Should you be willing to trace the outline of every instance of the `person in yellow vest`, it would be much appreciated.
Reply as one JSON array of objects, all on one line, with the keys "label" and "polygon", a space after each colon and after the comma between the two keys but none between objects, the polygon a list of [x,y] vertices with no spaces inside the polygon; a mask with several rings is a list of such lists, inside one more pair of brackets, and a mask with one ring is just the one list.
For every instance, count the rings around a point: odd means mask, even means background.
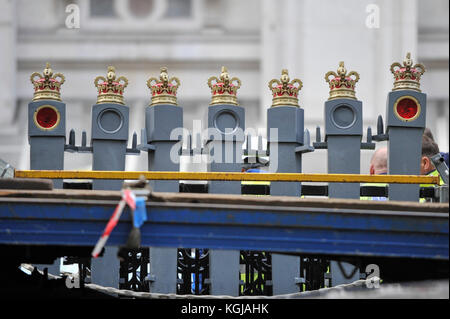
[{"label": "person in yellow vest", "polygon": [[[440,151],[441,156],[444,158],[444,161],[448,168],[449,166],[450,168],[449,161],[449,152],[444,152]],[[425,127],[423,135],[424,133],[424,135],[429,137],[432,141],[436,143],[436,142],[432,133],[430,129]]]},{"label": "person in yellow vest", "polygon": [[[371,158],[369,171],[371,175],[386,175],[388,170],[387,163],[388,159],[387,152],[387,147],[382,147],[375,151]],[[359,198],[362,200],[371,200],[384,201],[388,199],[383,196],[363,196]],[[362,186],[371,186],[386,187],[387,183],[367,183]]]},{"label": "person in yellow vest", "polygon": [[[422,142],[422,155],[420,163],[420,175],[433,176],[439,176],[439,174],[431,159],[431,157],[439,153],[440,153],[438,145],[429,137],[427,135],[423,135]],[[437,185],[431,184],[421,184],[420,187],[433,187]],[[439,185],[444,184],[442,179],[440,176]]]}]

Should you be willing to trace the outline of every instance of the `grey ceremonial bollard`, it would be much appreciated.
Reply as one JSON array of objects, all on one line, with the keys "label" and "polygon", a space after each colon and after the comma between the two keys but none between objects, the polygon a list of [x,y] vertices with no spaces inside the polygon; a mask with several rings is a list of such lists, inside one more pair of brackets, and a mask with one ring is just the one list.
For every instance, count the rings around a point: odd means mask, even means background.
[{"label": "grey ceremonial bollard", "polygon": [[[30,147],[30,170],[64,170],[64,157],[66,126],[66,107],[65,103],[61,102],[60,93],[61,86],[65,81],[65,77],[60,73],[54,73],[48,62],[42,74],[35,72],[29,77],[34,88],[34,95],[32,101],[28,105],[28,139]],[[43,265],[39,264],[33,265],[42,270],[47,267],[49,274],[60,276],[60,258],[56,258],[52,265]],[[63,188],[63,181],[60,179],[53,179],[53,188]]]},{"label": "grey ceremonial bollard", "polygon": [[[359,78],[359,74],[354,71],[348,73],[344,66],[344,62],[340,62],[337,73],[331,71],[326,73],[325,78],[330,87],[330,95],[328,101],[325,102],[324,114],[325,118],[325,141],[327,146],[328,174],[360,174],[360,157],[361,141],[363,133],[362,112],[362,102],[356,100],[355,93],[355,85]],[[331,280],[332,286],[353,282],[359,279],[360,274],[356,266],[346,263],[338,261],[330,261]],[[330,198],[337,198],[360,199],[360,185],[355,183],[329,183],[328,193]]]},{"label": "grey ceremonial bollard", "polygon": [[[302,87],[302,82],[298,79],[294,79],[290,81],[287,70],[283,68],[280,80],[274,79],[269,82],[269,88],[272,92],[273,97],[272,106],[267,112],[267,128],[270,153],[270,164],[269,168],[271,173],[302,173],[302,151],[297,150],[304,145],[304,110],[299,107],[298,102],[298,92]],[[296,286],[300,279],[300,257],[283,255],[274,253],[272,256],[272,271],[273,293],[275,295],[298,292],[300,287]],[[271,182],[270,187],[270,195],[281,196],[301,196],[301,183],[293,182]]]},{"label": "grey ceremonial bollard", "polygon": [[[213,172],[242,172],[242,162],[243,151],[242,146],[245,140],[244,132],[245,128],[245,111],[243,107],[233,105],[222,104],[218,105],[213,105],[208,107],[208,136],[205,147],[209,155],[208,167],[208,171]],[[209,186],[209,193],[236,194],[241,194],[241,181],[232,182],[228,181],[210,181]]]},{"label": "grey ceremonial bollard", "polygon": [[[92,110],[92,121],[91,144],[93,156],[92,169],[103,171],[125,171],[125,159],[127,148],[129,121],[129,107],[124,105],[123,98],[123,91],[128,84],[128,80],[122,76],[116,78],[115,67],[108,67],[107,77],[99,76],[93,81],[98,90],[97,104],[93,105]],[[103,256],[91,260],[91,277],[92,283],[115,288],[119,288],[119,277],[120,263],[117,257],[118,247],[114,246],[106,246]],[[123,184],[123,180],[106,180],[94,179],[92,188],[95,190],[120,190]]]},{"label": "grey ceremonial bollard", "polygon": [[[362,104],[360,101],[345,99],[338,99],[325,102],[325,137],[328,149],[328,174],[360,174],[360,157],[361,141],[363,132],[362,123]],[[359,199],[360,195],[360,185],[355,183],[329,183],[329,198],[348,198]]]},{"label": "grey ceremonial bollard", "polygon": [[[42,75],[36,72],[32,74],[30,78],[35,90],[33,99],[28,106],[28,136],[30,147],[30,170],[64,170],[64,155],[66,128],[66,105],[61,101],[60,94],[60,87],[64,83],[65,79],[63,75],[59,73],[54,74],[48,62]],[[63,181],[60,179],[53,180],[54,188],[63,188]]]},{"label": "grey ceremonial bollard", "polygon": [[[421,76],[425,71],[425,67],[421,64],[413,65],[409,52],[402,64],[394,62],[391,66],[391,71],[394,75],[395,79],[393,90],[388,94],[386,111],[387,125],[386,131],[388,138],[388,173],[391,175],[420,175],[420,164],[421,156],[422,138],[426,122],[426,94],[420,92],[420,80]],[[419,201],[420,193],[420,185],[416,184],[389,184],[389,200],[415,201]]]},{"label": "grey ceremonial bollard", "polygon": [[[165,104],[159,104],[147,107],[145,116],[147,140],[149,144],[154,146],[154,150],[148,153],[148,167],[149,171],[179,171],[179,158],[178,151],[173,148],[177,144],[181,144],[182,137],[180,128],[183,128],[183,111],[180,106]],[[179,180],[161,181],[151,180],[150,185],[154,191],[163,192],[179,192]]]},{"label": "grey ceremonial bollard", "polygon": [[[230,79],[229,75],[225,67],[222,67],[222,72],[219,78],[211,76],[208,80],[208,84],[212,91],[212,99],[207,113],[208,131],[205,147],[208,157],[208,171],[215,172],[221,171],[226,172],[242,172],[243,152],[242,146],[245,139],[244,133],[245,127],[245,111],[243,107],[238,106],[236,95],[237,90],[240,88],[241,82],[238,78],[234,77]],[[240,250],[210,250],[210,280],[211,284],[210,293],[213,295],[224,295],[237,296],[239,293],[239,288]],[[209,193],[236,194],[241,194],[241,182],[217,181],[211,181],[209,184]]]},{"label": "grey ceremonial bollard", "polygon": [[[159,79],[153,78],[148,79],[147,84],[152,93],[152,100],[151,105],[147,107],[145,117],[147,152],[148,150],[148,171],[179,171],[180,163],[180,155],[183,127],[183,109],[177,105],[176,92],[181,83],[177,77],[168,78],[167,68],[161,68],[161,73]],[[176,293],[177,289],[177,248],[150,247],[150,274],[148,278],[150,281],[150,291],[156,293]],[[179,180],[161,181],[151,180],[150,184],[153,190],[157,192],[179,192]]]},{"label": "grey ceremonial bollard", "polygon": [[[129,110],[128,106],[112,103],[95,104],[92,109],[92,143],[93,159],[92,170],[121,171],[125,171],[125,161],[128,138],[129,114]],[[111,180],[93,179],[93,189],[98,190],[119,190],[122,188],[123,180]]]},{"label": "grey ceremonial bollard", "polygon": [[[93,160],[92,169],[96,170],[125,171],[125,160],[128,137],[129,121],[129,107],[123,104],[123,91],[128,84],[128,80],[123,76],[116,78],[115,67],[108,67],[107,77],[99,76],[93,81],[98,90],[97,104],[93,105],[92,110],[92,132],[91,132]],[[93,189],[114,190],[118,190],[122,188],[123,180],[107,180],[93,179]]]},{"label": "grey ceremonial bollard", "polygon": [[[330,87],[330,97],[325,103],[324,113],[325,121],[325,139],[328,151],[328,174],[360,174],[360,157],[361,141],[363,133],[362,112],[362,102],[356,100],[354,89],[356,83],[359,79],[359,74],[353,71],[348,73],[341,61],[337,73],[330,71],[324,76]],[[355,183],[329,183],[329,198],[348,198],[359,199],[360,195],[360,185]],[[329,76],[333,76],[332,80]]]}]

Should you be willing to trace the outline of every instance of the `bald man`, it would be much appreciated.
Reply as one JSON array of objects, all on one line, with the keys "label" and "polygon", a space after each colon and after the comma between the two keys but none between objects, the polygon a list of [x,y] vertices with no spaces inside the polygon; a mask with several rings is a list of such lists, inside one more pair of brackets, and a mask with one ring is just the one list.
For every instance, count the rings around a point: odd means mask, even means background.
[{"label": "bald man", "polygon": [[372,157],[370,164],[370,174],[373,175],[387,174],[388,169],[387,164],[387,147],[383,147],[375,151],[375,152]]},{"label": "bald man", "polygon": [[[374,152],[371,159],[370,164],[370,175],[380,175],[387,174],[388,169],[387,168],[387,147],[382,147]],[[383,196],[361,196],[359,199],[364,200],[387,201],[387,197]],[[388,185],[385,183],[366,183],[361,185],[364,186],[386,187]]]}]

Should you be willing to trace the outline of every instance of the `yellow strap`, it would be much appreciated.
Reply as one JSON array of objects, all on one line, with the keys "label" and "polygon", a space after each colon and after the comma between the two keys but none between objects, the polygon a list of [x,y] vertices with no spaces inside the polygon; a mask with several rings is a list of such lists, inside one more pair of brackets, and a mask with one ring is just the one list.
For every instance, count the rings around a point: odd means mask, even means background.
[{"label": "yellow strap", "polygon": [[439,178],[439,182],[436,184],[437,183],[429,184],[422,184],[419,186],[424,187],[430,187],[439,186],[444,184],[443,180],[440,175],[438,171],[436,170],[435,170],[426,175],[426,176],[430,176],[434,177]]},{"label": "yellow strap", "polygon": [[140,179],[142,176],[149,180],[213,180],[236,181],[261,181],[302,182],[327,182],[350,183],[385,183],[418,184],[424,183],[431,184],[439,184],[439,177],[433,176],[407,175],[374,175],[352,174],[315,174],[293,173],[249,173],[227,172],[170,172],[148,171],[88,171],[66,170],[15,170],[15,177],[20,178],[37,178],[60,179],[111,179],[134,180]]}]

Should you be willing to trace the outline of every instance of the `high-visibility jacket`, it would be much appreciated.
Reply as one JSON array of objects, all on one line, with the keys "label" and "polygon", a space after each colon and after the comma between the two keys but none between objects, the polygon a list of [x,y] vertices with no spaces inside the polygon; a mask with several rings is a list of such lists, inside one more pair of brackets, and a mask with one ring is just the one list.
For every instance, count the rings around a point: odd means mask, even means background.
[{"label": "high-visibility jacket", "polygon": [[[435,169],[427,174],[426,176],[439,176],[439,185],[433,184],[421,184],[420,187],[436,187],[444,184],[443,180],[438,171]],[[426,202],[426,199],[424,198],[420,198],[419,202],[424,203],[422,202]]]},{"label": "high-visibility jacket", "polygon": [[[436,169],[427,174],[426,176],[439,176],[439,185],[437,186],[440,186],[444,184],[442,177],[441,177]],[[438,185],[434,184],[422,184],[419,186],[424,187],[435,187]]]},{"label": "high-visibility jacket", "polygon": [[[383,196],[362,196],[361,195],[360,200],[367,200],[380,201],[384,201],[388,200],[388,198]],[[372,186],[381,187],[385,187],[388,185],[385,183],[367,183],[362,185],[363,186]]]}]

